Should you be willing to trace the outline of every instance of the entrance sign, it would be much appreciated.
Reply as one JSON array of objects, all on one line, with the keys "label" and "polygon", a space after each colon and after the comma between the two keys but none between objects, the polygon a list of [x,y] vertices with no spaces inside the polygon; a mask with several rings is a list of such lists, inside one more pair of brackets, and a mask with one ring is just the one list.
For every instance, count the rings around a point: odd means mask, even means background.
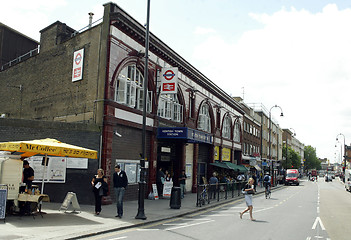
[{"label": "entrance sign", "polygon": [[165,181],[164,183],[163,192],[163,197],[166,198],[170,198],[171,196],[171,191],[173,186],[173,182],[169,182]]},{"label": "entrance sign", "polygon": [[65,211],[65,213],[71,204],[72,202],[73,210],[72,212],[76,212],[76,210],[80,210],[80,206],[77,199],[76,194],[73,192],[68,192],[59,210],[64,209]]},{"label": "entrance sign", "polygon": [[208,133],[193,129],[184,127],[178,127],[174,128],[170,127],[159,127],[157,130],[157,138],[160,139],[183,139],[188,141],[186,142],[199,143],[205,143],[212,144],[213,142],[213,135]]},{"label": "entrance sign", "polygon": [[177,94],[178,75],[178,68],[162,68],[161,75],[160,74],[161,82],[161,94]]},{"label": "entrance sign", "polygon": [[72,78],[72,82],[74,82],[82,79],[83,69],[83,64],[84,52],[84,48],[74,52],[73,61]]},{"label": "entrance sign", "polygon": [[157,200],[159,199],[157,188],[157,185],[156,184],[152,184],[153,193],[154,195],[154,199]]}]

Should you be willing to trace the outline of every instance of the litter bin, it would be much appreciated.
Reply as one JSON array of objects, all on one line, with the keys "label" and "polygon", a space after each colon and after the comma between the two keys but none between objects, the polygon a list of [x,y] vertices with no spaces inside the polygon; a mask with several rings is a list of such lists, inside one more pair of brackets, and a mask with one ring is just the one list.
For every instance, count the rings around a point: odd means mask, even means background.
[{"label": "litter bin", "polygon": [[170,208],[175,209],[179,209],[181,206],[181,188],[179,187],[172,187],[171,193],[170,204]]}]

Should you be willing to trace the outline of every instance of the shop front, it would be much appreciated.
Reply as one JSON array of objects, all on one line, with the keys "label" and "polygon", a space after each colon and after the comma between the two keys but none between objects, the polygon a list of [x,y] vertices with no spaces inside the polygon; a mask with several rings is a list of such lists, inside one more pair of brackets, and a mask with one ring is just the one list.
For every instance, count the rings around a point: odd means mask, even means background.
[{"label": "shop front", "polygon": [[202,182],[202,177],[207,177],[207,165],[211,160],[213,145],[213,136],[210,134],[186,127],[159,127],[157,130],[157,139],[158,143],[157,156],[157,169],[161,168],[168,171],[171,175],[176,186],[178,185],[178,177],[183,169],[187,175],[186,188],[187,191],[195,191],[195,185]]}]

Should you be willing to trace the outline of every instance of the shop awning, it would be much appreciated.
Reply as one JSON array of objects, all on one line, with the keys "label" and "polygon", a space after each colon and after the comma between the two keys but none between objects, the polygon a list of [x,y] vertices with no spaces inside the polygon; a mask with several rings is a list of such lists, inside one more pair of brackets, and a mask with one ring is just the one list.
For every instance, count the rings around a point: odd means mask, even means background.
[{"label": "shop awning", "polygon": [[227,169],[228,169],[241,172],[247,172],[248,170],[245,166],[239,165],[229,162],[216,162],[214,163],[210,163],[210,165],[211,165],[222,168]]}]

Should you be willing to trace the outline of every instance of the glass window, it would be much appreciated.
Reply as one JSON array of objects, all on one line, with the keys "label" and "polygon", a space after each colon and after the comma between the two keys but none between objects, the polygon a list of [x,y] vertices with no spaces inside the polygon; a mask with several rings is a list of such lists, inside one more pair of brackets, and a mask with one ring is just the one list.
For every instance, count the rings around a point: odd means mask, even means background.
[{"label": "glass window", "polygon": [[236,142],[240,142],[240,126],[238,121],[236,121],[234,127],[234,141]]},{"label": "glass window", "polygon": [[159,100],[158,109],[157,113],[160,117],[171,120],[177,122],[182,122],[183,120],[183,105],[180,104],[176,94],[161,94]]},{"label": "glass window", "polygon": [[211,120],[209,111],[209,107],[208,104],[203,104],[200,109],[198,123],[198,129],[208,132],[211,132]]},{"label": "glass window", "polygon": [[224,118],[222,132],[222,137],[225,138],[230,138],[231,134],[231,119],[228,115]]},{"label": "glass window", "polygon": [[[143,110],[144,91],[144,80],[143,76],[139,70],[137,69],[136,65],[129,65],[121,70],[117,78],[116,85],[115,97],[115,101],[119,103],[124,104],[132,108],[137,108],[135,109]],[[152,92],[148,90],[147,99],[147,111],[150,112],[152,111]]]}]

